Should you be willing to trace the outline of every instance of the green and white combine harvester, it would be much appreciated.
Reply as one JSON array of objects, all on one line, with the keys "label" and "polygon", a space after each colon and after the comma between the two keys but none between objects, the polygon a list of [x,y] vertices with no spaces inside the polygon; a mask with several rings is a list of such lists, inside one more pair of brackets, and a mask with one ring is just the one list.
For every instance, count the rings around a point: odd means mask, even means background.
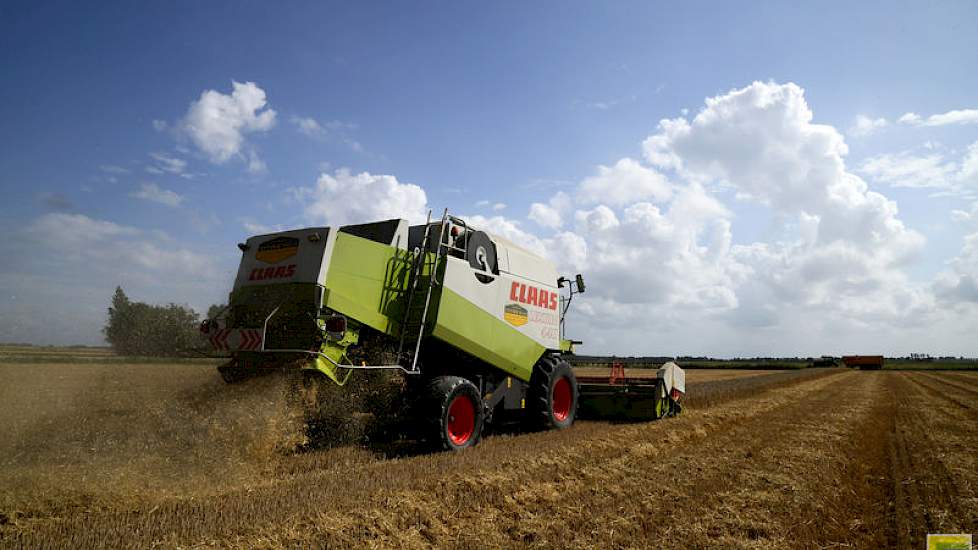
[{"label": "green and white combine harvester", "polygon": [[226,310],[200,327],[214,348],[230,354],[230,361],[218,369],[229,384],[275,366],[295,365],[307,376],[343,387],[357,371],[387,369],[402,373],[417,424],[426,426],[420,437],[446,450],[475,446],[487,425],[515,418],[539,428],[568,428],[580,413],[623,418],[660,418],[677,412],[686,385],[683,370],[670,362],[654,378],[578,377],[566,359],[578,342],[563,338],[564,317],[573,296],[586,290],[582,276],[560,278],[552,263],[500,237],[471,227],[446,211],[440,220],[410,227],[406,220],[397,219],[339,227],[313,227],[251,237],[241,244],[242,258]]}]

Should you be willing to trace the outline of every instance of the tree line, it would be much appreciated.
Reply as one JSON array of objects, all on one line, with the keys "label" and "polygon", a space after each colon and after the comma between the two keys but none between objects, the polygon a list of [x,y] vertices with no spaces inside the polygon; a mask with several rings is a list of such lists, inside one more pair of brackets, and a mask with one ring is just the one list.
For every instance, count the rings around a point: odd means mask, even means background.
[{"label": "tree line", "polygon": [[[108,309],[108,317],[103,332],[107,341],[117,354],[126,355],[155,356],[195,356],[206,349],[199,333],[200,315],[191,308],[172,303],[165,305],[154,305],[130,300],[121,287],[117,287],[111,301],[111,305]],[[210,307],[208,313],[219,311],[223,306],[214,305]]]}]

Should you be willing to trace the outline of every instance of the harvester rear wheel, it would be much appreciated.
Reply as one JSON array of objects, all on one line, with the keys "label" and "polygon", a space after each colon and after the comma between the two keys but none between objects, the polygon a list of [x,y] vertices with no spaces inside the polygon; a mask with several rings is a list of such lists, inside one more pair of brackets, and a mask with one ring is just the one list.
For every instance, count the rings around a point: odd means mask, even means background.
[{"label": "harvester rear wheel", "polygon": [[533,372],[528,393],[528,405],[531,422],[537,427],[543,429],[563,429],[572,425],[576,417],[579,399],[578,385],[572,367],[566,362],[554,357],[544,357],[538,363]]},{"label": "harvester rear wheel", "polygon": [[235,384],[248,378],[248,377],[242,368],[236,367],[229,365],[222,365],[217,369],[223,381],[227,384]]},{"label": "harvester rear wheel", "polygon": [[482,399],[476,386],[468,380],[457,376],[441,376],[433,379],[427,384],[425,406],[421,412],[428,421],[427,440],[440,450],[459,450],[476,445],[481,438],[484,422],[484,409]]}]

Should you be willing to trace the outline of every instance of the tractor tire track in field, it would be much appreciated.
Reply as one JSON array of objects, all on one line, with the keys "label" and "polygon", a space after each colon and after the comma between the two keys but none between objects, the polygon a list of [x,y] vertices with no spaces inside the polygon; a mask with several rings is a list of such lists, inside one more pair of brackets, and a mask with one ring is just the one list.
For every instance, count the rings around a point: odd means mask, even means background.
[{"label": "tractor tire track in field", "polygon": [[972,389],[978,389],[978,373],[968,372],[960,372],[951,371],[943,373],[943,374],[946,379],[959,382]]},{"label": "tractor tire track in field", "polygon": [[933,400],[940,401],[950,401],[956,405],[961,411],[965,411],[967,415],[974,419],[978,416],[978,399],[966,395],[962,397],[961,393],[967,393],[968,390],[963,390],[939,378],[928,375],[924,373],[912,373],[909,377],[915,383],[926,391],[930,398],[917,404],[919,405],[929,402]]},{"label": "tractor tire track in field", "polygon": [[[679,483],[677,509],[660,523],[667,528],[649,532],[648,542],[662,541],[665,547],[694,546],[794,546],[803,540],[808,545],[821,547],[844,543],[862,547],[883,546],[882,514],[879,505],[886,490],[880,483],[866,483],[877,476],[882,456],[877,446],[864,444],[864,433],[882,433],[873,429],[889,408],[887,400],[861,402],[855,399],[862,392],[877,392],[880,383],[876,380],[849,373],[773,414],[756,418],[749,431],[730,434],[733,439],[719,438],[676,458],[705,467],[718,464],[713,479],[695,482],[693,491]],[[845,408],[834,407],[840,401],[848,404]]]},{"label": "tractor tire track in field", "polygon": [[940,385],[947,386],[954,388],[955,391],[962,393],[968,396],[972,403],[978,401],[978,387],[969,386],[965,381],[958,381],[951,377],[934,375],[934,373],[916,373],[922,377],[935,382]]},{"label": "tractor tire track in field", "polygon": [[892,538],[900,548],[923,547],[925,535],[937,526],[936,516],[929,508],[936,503],[927,500],[933,497],[928,485],[937,485],[944,489],[938,496],[946,495],[947,475],[921,460],[913,451],[913,446],[923,444],[917,424],[917,406],[932,400],[924,396],[923,386],[907,387],[920,381],[901,376],[892,380],[899,394],[896,414],[892,416],[889,428],[890,433],[889,450],[891,471],[890,476],[893,488],[894,515],[889,526]]},{"label": "tractor tire track in field", "polygon": [[[689,519],[683,514],[702,505],[703,498],[728,486],[732,482],[728,465],[742,455],[741,447],[749,438],[760,447],[775,445],[781,436],[774,430],[757,433],[756,426],[776,421],[792,404],[788,395],[780,393],[760,396],[747,409],[719,410],[704,413],[685,428],[705,432],[701,438],[683,439],[679,433],[667,433],[662,441],[647,437],[648,433],[615,434],[628,437],[624,441],[628,451],[615,458],[589,464],[576,473],[578,478],[561,489],[562,499],[569,502],[588,502],[588,508],[578,511],[576,521],[583,525],[592,522],[588,537],[570,542],[572,546],[592,545],[615,546],[632,541],[642,546],[653,545],[662,540],[659,528],[679,525]],[[531,483],[521,491],[528,509],[553,507],[553,502],[539,502],[537,495],[547,494],[546,488]],[[542,537],[546,545],[557,545],[564,535],[558,526],[548,526],[549,531],[533,530],[533,541]],[[819,392],[830,383],[826,380],[805,389],[806,395]],[[614,488],[596,495],[593,487]],[[671,430],[679,431],[685,429],[676,422]],[[785,393],[796,395],[790,388]],[[710,467],[721,463],[723,468]],[[631,509],[622,503],[632,504]]]},{"label": "tractor tire track in field", "polygon": [[[899,547],[924,547],[927,533],[974,532],[977,526],[975,514],[964,503],[963,493],[960,489],[966,481],[951,473],[944,462],[947,457],[957,455],[962,451],[972,454],[965,449],[949,450],[941,439],[941,427],[950,426],[955,433],[966,427],[960,423],[963,403],[931,385],[936,379],[923,373],[901,373],[890,377],[890,383],[898,397],[897,410],[891,421],[890,459],[894,514],[891,518],[890,528]],[[974,436],[973,423],[968,431]]]}]

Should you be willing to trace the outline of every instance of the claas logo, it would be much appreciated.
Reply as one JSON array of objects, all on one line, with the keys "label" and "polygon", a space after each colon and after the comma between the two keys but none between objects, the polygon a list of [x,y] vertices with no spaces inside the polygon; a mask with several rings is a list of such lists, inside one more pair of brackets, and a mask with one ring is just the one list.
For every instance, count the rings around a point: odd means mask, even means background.
[{"label": "claas logo", "polygon": [[513,282],[511,287],[510,300],[525,304],[552,310],[557,310],[558,294],[545,289],[532,286],[516,282]]},{"label": "claas logo", "polygon": [[278,263],[297,254],[299,243],[299,239],[282,236],[266,241],[260,244],[255,255],[256,259],[265,263],[273,264]]},{"label": "claas logo", "polygon": [[253,281],[282,278],[290,278],[295,274],[296,264],[291,264],[286,266],[271,267],[265,268],[255,268],[251,270],[248,280]]}]

